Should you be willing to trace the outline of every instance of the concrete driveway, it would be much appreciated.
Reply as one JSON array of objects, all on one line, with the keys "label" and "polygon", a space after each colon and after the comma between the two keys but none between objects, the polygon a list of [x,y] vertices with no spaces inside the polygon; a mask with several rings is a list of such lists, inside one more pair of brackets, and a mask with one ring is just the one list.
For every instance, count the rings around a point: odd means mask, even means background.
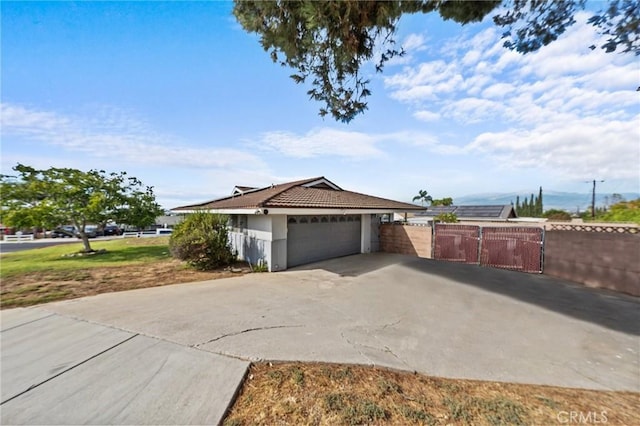
[{"label": "concrete driveway", "polygon": [[276,274],[254,274],[236,278],[115,293],[2,312],[2,423],[85,423],[202,424],[219,422],[251,360],[297,360],[374,364],[440,376],[589,388],[640,391],[640,299],[589,289],[548,277],[379,253],[332,260]]}]

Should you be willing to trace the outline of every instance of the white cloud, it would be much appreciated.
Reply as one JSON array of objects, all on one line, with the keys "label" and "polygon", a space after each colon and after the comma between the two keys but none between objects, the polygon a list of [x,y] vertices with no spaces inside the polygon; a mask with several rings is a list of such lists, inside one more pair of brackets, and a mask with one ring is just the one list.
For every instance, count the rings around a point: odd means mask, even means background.
[{"label": "white cloud", "polygon": [[158,134],[150,130],[145,123],[133,119],[111,108],[102,109],[97,115],[83,116],[67,116],[52,112],[35,110],[3,102],[0,108],[3,140],[10,136],[58,147],[71,152],[82,153],[95,158],[112,158],[122,162],[128,162],[144,165],[198,168],[234,168],[241,164],[245,167],[266,169],[266,165],[257,156],[236,149],[226,148],[198,148],[190,146],[174,137]]},{"label": "white cloud", "polygon": [[405,54],[401,56],[395,56],[387,61],[384,66],[393,66],[402,65],[410,63],[414,60],[414,53],[426,50],[427,48],[427,38],[421,34],[409,34],[400,44]]},{"label": "white cloud", "polygon": [[482,92],[482,96],[486,98],[503,98],[513,92],[515,88],[512,84],[506,83],[497,83],[488,87]]},{"label": "white cloud", "polygon": [[420,110],[413,113],[413,116],[419,120],[423,121],[428,122],[436,121],[441,118],[441,117],[440,113],[435,113],[430,111],[424,110]]},{"label": "white cloud", "polygon": [[448,118],[452,118],[463,123],[476,123],[488,119],[492,119],[503,116],[505,108],[502,103],[480,98],[474,98],[470,97],[449,103],[446,107],[442,109],[443,115]]},{"label": "white cloud", "polygon": [[462,35],[445,42],[437,58],[426,53],[412,64],[383,79],[390,97],[409,105],[416,120],[461,126],[456,130],[468,144],[462,147],[438,145],[439,150],[450,153],[471,152],[495,159],[504,165],[541,170],[575,178],[588,178],[593,175],[624,179],[638,179],[640,150],[640,93],[636,91],[640,66],[634,55],[606,54],[602,49],[590,50],[588,45],[600,43],[600,37],[586,21],[587,15],[579,13],[576,17],[578,22],[556,41],[534,53],[522,55],[504,48],[497,29],[492,27],[471,36]]},{"label": "white cloud", "polygon": [[405,39],[401,44],[404,50],[408,52],[413,51],[420,51],[425,49],[426,40],[424,36],[420,34],[411,34],[405,38]]},{"label": "white cloud", "polygon": [[383,146],[389,146],[405,145],[423,148],[433,152],[446,153],[457,153],[458,148],[441,144],[436,136],[427,132],[402,131],[387,133],[366,133],[326,128],[316,128],[303,135],[282,131],[265,132],[255,145],[265,149],[272,150],[289,157],[300,158],[311,158],[323,156],[333,156],[344,157],[355,160],[363,160],[373,158],[381,158],[388,155],[379,148]]},{"label": "white cloud", "polygon": [[364,133],[338,130],[327,128],[315,128],[303,135],[285,131],[274,131],[264,133],[260,139],[260,146],[279,152],[289,157],[302,158],[310,158],[320,156],[338,156],[359,159],[381,156],[382,152],[376,146],[376,138]]},{"label": "white cloud", "polygon": [[537,168],[553,172],[566,178],[585,179],[600,175],[609,179],[637,179],[640,160],[640,148],[638,144],[640,140],[640,115],[624,121],[604,120],[588,118],[567,123],[557,119],[537,127],[532,130],[512,129],[501,132],[489,132],[478,135],[467,148],[472,151],[480,152],[495,158],[500,165],[507,168]]}]

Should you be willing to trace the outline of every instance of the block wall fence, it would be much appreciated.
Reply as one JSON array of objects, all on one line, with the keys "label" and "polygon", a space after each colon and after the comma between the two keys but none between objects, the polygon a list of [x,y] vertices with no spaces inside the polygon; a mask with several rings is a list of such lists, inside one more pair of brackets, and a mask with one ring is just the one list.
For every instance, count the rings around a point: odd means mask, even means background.
[{"label": "block wall fence", "polygon": [[[543,274],[579,283],[589,287],[602,288],[633,295],[640,296],[640,233],[594,232],[571,230],[547,230],[545,234]],[[384,252],[410,255],[426,258],[432,258],[432,238],[433,232],[431,226],[420,226],[401,224],[382,224],[380,230],[380,251]]]},{"label": "block wall fence", "polygon": [[545,235],[545,243],[544,274],[581,283],[589,287],[604,288],[633,295],[640,296],[640,234],[624,234],[569,231],[547,231]]},{"label": "block wall fence", "polygon": [[428,226],[398,225],[400,224],[382,224],[380,228],[380,251],[390,253],[394,253],[410,255],[426,258],[432,258],[432,228]]}]

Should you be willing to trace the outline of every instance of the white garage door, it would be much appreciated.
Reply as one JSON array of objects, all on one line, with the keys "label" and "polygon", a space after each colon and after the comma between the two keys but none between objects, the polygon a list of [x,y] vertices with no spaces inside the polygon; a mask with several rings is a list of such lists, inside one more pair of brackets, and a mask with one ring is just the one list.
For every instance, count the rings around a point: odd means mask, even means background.
[{"label": "white garage door", "polygon": [[360,253],[361,249],[361,215],[326,215],[324,216],[288,216],[287,251],[287,266],[291,267],[331,258]]}]

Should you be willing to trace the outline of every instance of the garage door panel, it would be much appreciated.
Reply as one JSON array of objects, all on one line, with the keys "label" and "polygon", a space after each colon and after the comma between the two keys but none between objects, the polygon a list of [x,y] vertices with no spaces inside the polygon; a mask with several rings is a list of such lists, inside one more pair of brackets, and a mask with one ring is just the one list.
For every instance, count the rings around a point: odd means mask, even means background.
[{"label": "garage door panel", "polygon": [[316,216],[300,216],[290,217],[288,221],[287,248],[287,261],[288,267],[299,265],[336,257],[360,253],[360,223],[358,215],[347,216],[320,217]]}]

